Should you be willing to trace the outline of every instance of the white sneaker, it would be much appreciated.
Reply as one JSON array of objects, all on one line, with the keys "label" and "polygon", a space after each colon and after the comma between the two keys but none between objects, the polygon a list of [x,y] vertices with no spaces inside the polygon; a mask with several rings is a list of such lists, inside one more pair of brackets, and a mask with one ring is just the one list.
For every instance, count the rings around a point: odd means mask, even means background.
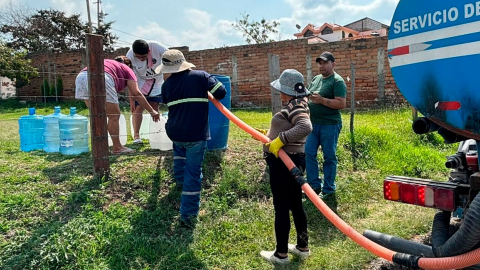
[{"label": "white sneaker", "polygon": [[274,255],[275,251],[261,251],[260,254],[262,257],[262,258],[271,263],[274,265],[284,265],[288,264],[290,260],[289,259],[288,257],[281,259],[275,256]]},{"label": "white sneaker", "polygon": [[311,255],[310,250],[306,251],[302,251],[298,249],[297,248],[296,246],[292,244],[288,244],[288,251],[292,254],[299,257],[300,259],[304,259]]}]

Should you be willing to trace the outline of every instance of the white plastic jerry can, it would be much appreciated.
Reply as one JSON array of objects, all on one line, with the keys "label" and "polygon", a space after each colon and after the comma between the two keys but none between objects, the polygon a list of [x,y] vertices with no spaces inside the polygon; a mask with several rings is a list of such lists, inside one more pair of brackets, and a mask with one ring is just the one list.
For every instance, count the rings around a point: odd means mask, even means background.
[{"label": "white plastic jerry can", "polygon": [[[143,114],[142,119],[142,121],[139,132],[139,135],[141,139],[149,139],[149,127],[151,116],[150,114]],[[133,122],[133,115],[131,115],[130,118],[130,124],[131,130],[130,128],[132,139],[134,135]]]},{"label": "white plastic jerry can", "polygon": [[165,127],[165,125],[167,121],[165,117],[161,116],[159,122],[154,122],[152,118],[150,121],[149,137],[150,147],[153,149],[158,149],[163,151],[172,150],[173,148],[173,143],[167,135]]}]

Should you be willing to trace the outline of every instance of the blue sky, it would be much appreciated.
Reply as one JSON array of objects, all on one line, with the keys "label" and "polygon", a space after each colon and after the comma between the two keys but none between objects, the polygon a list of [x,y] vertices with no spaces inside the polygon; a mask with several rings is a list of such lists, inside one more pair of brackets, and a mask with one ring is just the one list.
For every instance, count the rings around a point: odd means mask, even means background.
[{"label": "blue sky", "polygon": [[[173,1],[155,0],[100,0],[101,4],[101,10],[108,14],[106,21],[115,21],[112,32],[120,38],[115,47],[128,47],[136,39],[140,38],[158,41],[168,46],[188,46],[192,50],[211,49],[226,46],[246,45],[241,33],[230,25],[241,18],[241,13],[249,14],[251,19],[259,21],[263,18],[280,22],[279,33],[271,37],[276,40],[286,40],[296,38],[292,35],[298,31],[294,25],[298,24],[303,28],[310,23],[318,27],[326,22],[344,25],[368,16],[389,26],[396,6],[399,0],[250,0],[223,1],[219,0],[179,0]],[[36,9],[46,9],[50,8],[63,11],[68,14],[77,13],[82,14],[82,19],[87,21],[87,0],[0,0],[0,9],[11,2],[15,5],[24,4]],[[89,0],[92,22],[97,23],[97,0]]]}]

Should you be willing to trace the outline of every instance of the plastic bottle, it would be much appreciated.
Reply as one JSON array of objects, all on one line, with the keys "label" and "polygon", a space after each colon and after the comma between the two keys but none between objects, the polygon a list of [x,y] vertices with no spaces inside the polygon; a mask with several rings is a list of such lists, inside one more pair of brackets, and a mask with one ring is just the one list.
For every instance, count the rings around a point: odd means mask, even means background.
[{"label": "plastic bottle", "polygon": [[44,142],[43,135],[44,128],[43,124],[43,120],[44,116],[40,115],[36,115],[36,111],[35,108],[29,108],[29,115],[21,116],[18,121],[19,125],[20,143],[20,150],[26,152],[34,150],[43,149]]},{"label": "plastic bottle", "polygon": [[[139,134],[140,138],[143,139],[149,139],[149,125],[151,117],[150,114],[143,114],[142,123],[140,127]],[[132,137],[134,136],[133,121],[133,115],[131,115],[130,118],[131,133]]]},{"label": "plastic bottle", "polygon": [[49,115],[45,116],[43,120],[44,128],[43,139],[44,137],[44,143],[43,150],[46,152],[60,152],[60,137],[59,122],[59,118],[67,115],[61,113],[61,109],[59,105],[54,108],[54,113]]},{"label": "plastic bottle", "polygon": [[[124,115],[122,114],[120,114],[119,121],[119,135],[120,143],[123,145],[125,145],[127,141],[127,133],[126,120]],[[109,146],[113,146],[113,142],[111,138],[110,134],[108,134],[108,144]]]},{"label": "plastic bottle", "polygon": [[150,132],[149,137],[150,147],[153,149],[158,149],[163,151],[172,150],[173,148],[173,143],[168,137],[166,132],[165,125],[167,121],[163,116],[161,116],[159,121],[158,122],[154,122],[152,118],[150,121]]},{"label": "plastic bottle", "polygon": [[163,113],[162,114],[161,116],[165,118],[167,121],[168,119],[168,113],[170,112],[167,111]]},{"label": "plastic bottle", "polygon": [[88,130],[88,121],[87,117],[76,114],[76,108],[71,106],[70,110],[70,114],[59,118],[60,140],[60,153],[67,155],[74,155],[89,151],[89,146],[88,141],[89,137]]}]

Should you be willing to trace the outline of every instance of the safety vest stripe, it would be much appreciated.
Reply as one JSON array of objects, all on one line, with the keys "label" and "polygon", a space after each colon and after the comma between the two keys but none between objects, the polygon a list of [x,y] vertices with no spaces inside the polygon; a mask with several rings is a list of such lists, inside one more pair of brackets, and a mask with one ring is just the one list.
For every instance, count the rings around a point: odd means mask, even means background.
[{"label": "safety vest stripe", "polygon": [[208,99],[206,98],[185,98],[187,99],[182,99],[174,101],[167,103],[167,105],[168,107],[182,103],[193,102],[207,102],[208,104]]},{"label": "safety vest stripe", "polygon": [[217,89],[223,85],[221,82],[219,82],[212,88],[213,89],[209,91],[213,94]]},{"label": "safety vest stripe", "polygon": [[200,191],[196,192],[182,192],[182,195],[199,195],[200,193]]},{"label": "safety vest stripe", "polygon": [[176,159],[181,159],[186,160],[186,157],[176,156],[175,155],[173,159],[175,160]]}]

